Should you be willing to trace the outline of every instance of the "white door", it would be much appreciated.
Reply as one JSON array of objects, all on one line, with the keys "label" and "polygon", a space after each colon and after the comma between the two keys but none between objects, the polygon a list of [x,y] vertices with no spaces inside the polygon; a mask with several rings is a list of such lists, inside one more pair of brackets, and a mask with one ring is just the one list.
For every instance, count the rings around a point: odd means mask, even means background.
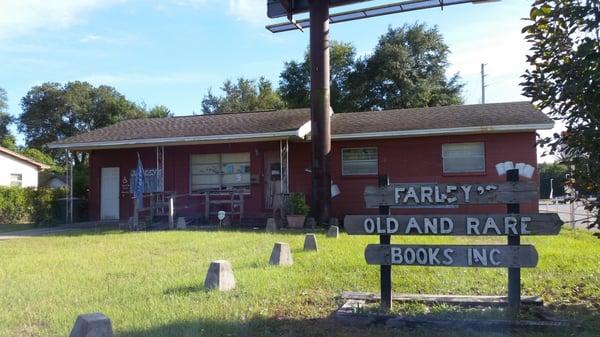
[{"label": "white door", "polygon": [[119,220],[119,167],[106,167],[101,169],[101,220]]}]

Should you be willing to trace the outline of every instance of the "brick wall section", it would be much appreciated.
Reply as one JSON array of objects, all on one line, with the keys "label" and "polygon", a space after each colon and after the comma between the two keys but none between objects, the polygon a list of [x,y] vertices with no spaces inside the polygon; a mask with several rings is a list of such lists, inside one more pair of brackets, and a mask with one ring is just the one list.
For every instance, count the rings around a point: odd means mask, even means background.
[{"label": "brick wall section", "polygon": [[[436,182],[445,183],[468,182],[498,182],[505,181],[505,176],[498,176],[495,167],[496,163],[507,161],[521,162],[536,166],[535,132],[518,133],[492,134],[369,140],[334,141],[332,145],[331,167],[333,182],[339,186],[341,194],[333,199],[332,205],[333,215],[341,218],[347,214],[376,213],[377,210],[364,209],[362,194],[365,186],[377,184],[377,176],[341,176],[341,149],[356,147],[378,147],[379,172],[390,175],[391,182]],[[251,194],[246,198],[245,209],[247,217],[265,217],[271,212],[264,207],[264,151],[278,150],[278,142],[244,143],[177,146],[165,147],[165,189],[180,194],[189,194],[189,159],[191,154],[237,152],[250,152],[251,164],[251,174],[260,176],[260,183],[251,185]],[[140,153],[145,168],[154,168],[156,164],[155,148],[137,149],[97,150],[90,153],[90,214],[92,219],[98,219],[100,214],[100,171],[102,167],[119,167],[121,179],[125,176],[129,177],[129,171],[135,168],[137,160],[136,152]],[[451,175],[444,175],[442,165],[442,143],[485,142],[486,172],[481,174]],[[310,199],[311,183],[311,174],[305,170],[310,168],[310,143],[290,143],[290,192],[304,192]],[[393,210],[394,213],[425,213],[506,212],[505,205],[462,206],[457,209],[432,209]],[[203,198],[195,195],[177,199],[177,215],[203,214],[203,205],[198,201]],[[120,217],[125,220],[132,215],[131,194],[123,193],[120,199]],[[522,212],[538,212],[537,202],[522,205]],[[537,170],[532,179],[537,183],[539,179]]]}]

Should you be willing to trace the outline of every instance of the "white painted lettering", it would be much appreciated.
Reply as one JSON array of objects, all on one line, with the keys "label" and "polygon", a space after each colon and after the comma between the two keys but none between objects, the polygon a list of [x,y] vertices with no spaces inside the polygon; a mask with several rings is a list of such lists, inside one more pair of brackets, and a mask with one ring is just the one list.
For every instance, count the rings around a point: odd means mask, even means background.
[{"label": "white painted lettering", "polygon": [[467,250],[467,262],[469,266],[472,265],[472,252],[470,248],[468,249]]},{"label": "white painted lettering", "polygon": [[416,257],[418,264],[422,265],[426,265],[428,262],[428,254],[426,249],[422,248],[418,248],[416,253]]},{"label": "white painted lettering", "polygon": [[432,265],[439,265],[440,263],[440,261],[437,256],[438,256],[440,249],[438,248],[432,249],[434,248],[430,248],[428,249],[429,255],[429,264]]},{"label": "white painted lettering", "polygon": [[405,188],[401,187],[396,187],[395,190],[395,203],[398,204],[400,202],[401,198],[401,194],[405,192]]},{"label": "white painted lettering", "polygon": [[526,234],[531,234],[531,230],[530,232],[527,227],[529,222],[531,221],[531,217],[521,217],[521,222],[520,226],[521,230],[521,235]]},{"label": "white painted lettering", "polygon": [[467,217],[466,221],[467,223],[467,228],[466,234],[469,235],[480,235],[479,228],[480,222],[478,218],[471,217]]},{"label": "white painted lettering", "polygon": [[452,265],[454,262],[452,255],[454,252],[454,250],[449,248],[445,249],[443,250],[444,259],[442,262],[442,264],[447,265]]},{"label": "white painted lettering", "polygon": [[[474,248],[468,250],[472,250],[472,257],[474,261],[472,262],[481,264],[483,266],[487,266],[487,260],[486,249],[481,249]],[[471,262],[468,264],[471,265]]]},{"label": "white painted lettering", "polygon": [[460,185],[460,187],[462,190],[464,194],[464,201],[465,203],[469,203],[470,201],[470,197],[471,185]]},{"label": "white painted lettering", "polygon": [[405,231],[405,234],[409,234],[414,228],[417,232],[417,233],[422,234],[422,232],[418,223],[415,217],[412,217],[410,218]]},{"label": "white painted lettering", "polygon": [[403,203],[407,203],[409,198],[412,198],[415,203],[418,204],[419,204],[419,199],[414,188],[414,187],[410,186],[403,200]]},{"label": "white painted lettering", "polygon": [[427,201],[430,203],[433,203],[432,197],[433,193],[433,188],[432,190],[431,186],[423,186],[421,189],[421,202],[424,203]]},{"label": "white painted lettering", "polygon": [[454,197],[455,191],[456,193],[457,187],[454,185],[447,185],[446,188],[446,193],[448,194],[447,203],[451,204],[457,201],[458,199],[455,195]]},{"label": "white painted lettering", "polygon": [[447,217],[443,217],[439,220],[440,232],[442,234],[450,234],[453,230],[453,221],[451,218]]},{"label": "white painted lettering", "polygon": [[483,229],[483,234],[488,234],[489,230],[492,229],[499,235],[502,233],[500,231],[496,224],[495,220],[491,217],[486,218],[486,222]]},{"label": "white painted lettering", "polygon": [[375,223],[372,218],[366,218],[363,225],[364,227],[365,232],[370,234],[375,232]]},{"label": "white painted lettering", "polygon": [[434,192],[435,202],[438,203],[444,203],[446,200],[446,195],[440,192],[439,186],[436,185],[434,188],[435,194]]},{"label": "white painted lettering", "polygon": [[500,254],[500,251],[497,249],[492,249],[490,253],[489,258],[491,264],[496,266],[500,264],[500,261],[497,260],[495,256]]},{"label": "white painted lettering", "polygon": [[437,234],[438,232],[438,218],[431,218],[425,217],[424,220],[424,232],[427,234]]},{"label": "white painted lettering", "polygon": [[386,220],[386,227],[387,233],[392,234],[397,233],[399,229],[399,225],[397,220],[394,218],[388,217]]},{"label": "white painted lettering", "polygon": [[416,258],[416,254],[414,250],[410,248],[408,248],[404,250],[404,255],[403,257],[406,264],[410,265],[414,264]]},{"label": "white painted lettering", "polygon": [[403,260],[402,259],[402,251],[400,247],[393,247],[392,245],[391,250],[391,263],[394,264],[401,264]]},{"label": "white painted lettering", "polygon": [[510,235],[511,235],[511,231],[512,229],[512,234],[517,235],[518,235],[518,233],[516,228],[517,224],[517,219],[514,217],[508,216],[504,218],[504,220],[505,234]]},{"label": "white painted lettering", "polygon": [[376,219],[377,233],[381,234],[385,234],[386,233],[385,229],[382,225],[381,222],[381,218],[379,217]]}]

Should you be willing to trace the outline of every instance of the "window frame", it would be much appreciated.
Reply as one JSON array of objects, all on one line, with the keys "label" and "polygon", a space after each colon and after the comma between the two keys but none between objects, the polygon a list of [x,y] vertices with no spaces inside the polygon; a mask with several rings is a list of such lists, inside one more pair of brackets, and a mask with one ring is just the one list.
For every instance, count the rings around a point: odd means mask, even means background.
[{"label": "window frame", "polygon": [[[214,195],[225,195],[229,194],[233,190],[220,190],[222,189],[209,190],[202,192],[194,192],[192,188],[193,185],[192,176],[193,178],[192,167],[196,165],[209,165],[207,164],[193,164],[192,159],[194,155],[200,156],[205,155],[218,155],[219,159],[218,165],[221,171],[218,175],[219,177],[219,182],[220,186],[223,186],[223,176],[229,174],[222,172],[223,162],[223,155],[230,154],[248,154],[248,165],[250,168],[249,174],[250,178],[248,182],[248,188],[243,190],[242,194],[247,195],[251,194],[252,177],[251,170],[251,154],[250,150],[245,152],[229,152],[207,153],[191,153],[189,156],[189,170],[188,174],[189,182],[189,194],[193,196],[199,196],[203,195],[208,192]],[[242,164],[247,162],[233,162],[227,164]],[[207,176],[211,176],[209,173]],[[240,191],[241,189],[237,190]]]},{"label": "window frame", "polygon": [[[23,174],[21,173],[10,173],[10,177],[9,186],[12,187],[23,187]],[[13,177],[17,177],[16,181],[15,179],[14,181]]]},{"label": "window frame", "polygon": [[[448,175],[478,175],[485,174],[487,169],[486,164],[486,146],[485,142],[481,141],[477,141],[473,142],[458,142],[446,143],[442,144],[441,151],[442,166],[442,170],[443,174]],[[447,170],[445,161],[447,157],[444,156],[444,147],[451,145],[462,145],[465,144],[480,144],[482,149],[481,157],[483,162],[482,169],[480,170],[475,170],[463,171],[465,170],[457,171],[449,171]],[[473,159],[476,156],[472,156]]]},{"label": "window frame", "polygon": [[[379,152],[377,147],[374,146],[368,147],[354,147],[342,148],[340,155],[341,175],[344,177],[363,176],[377,176],[379,173]],[[374,160],[376,165],[374,173],[346,173],[344,169],[344,152],[348,150],[367,150],[370,149],[375,150],[376,159]],[[362,160],[365,161],[372,161],[370,160]]]}]

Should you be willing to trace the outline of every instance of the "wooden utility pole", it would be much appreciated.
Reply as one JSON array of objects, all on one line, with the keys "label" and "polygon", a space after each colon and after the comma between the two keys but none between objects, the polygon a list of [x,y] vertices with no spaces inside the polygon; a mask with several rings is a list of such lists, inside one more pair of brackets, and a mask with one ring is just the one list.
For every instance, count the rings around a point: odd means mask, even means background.
[{"label": "wooden utility pole", "polygon": [[312,202],[311,207],[313,215],[318,223],[328,223],[331,197],[331,179],[329,163],[331,148],[330,111],[330,74],[329,51],[329,1],[309,0],[310,18],[310,47],[311,107],[312,169]]}]

